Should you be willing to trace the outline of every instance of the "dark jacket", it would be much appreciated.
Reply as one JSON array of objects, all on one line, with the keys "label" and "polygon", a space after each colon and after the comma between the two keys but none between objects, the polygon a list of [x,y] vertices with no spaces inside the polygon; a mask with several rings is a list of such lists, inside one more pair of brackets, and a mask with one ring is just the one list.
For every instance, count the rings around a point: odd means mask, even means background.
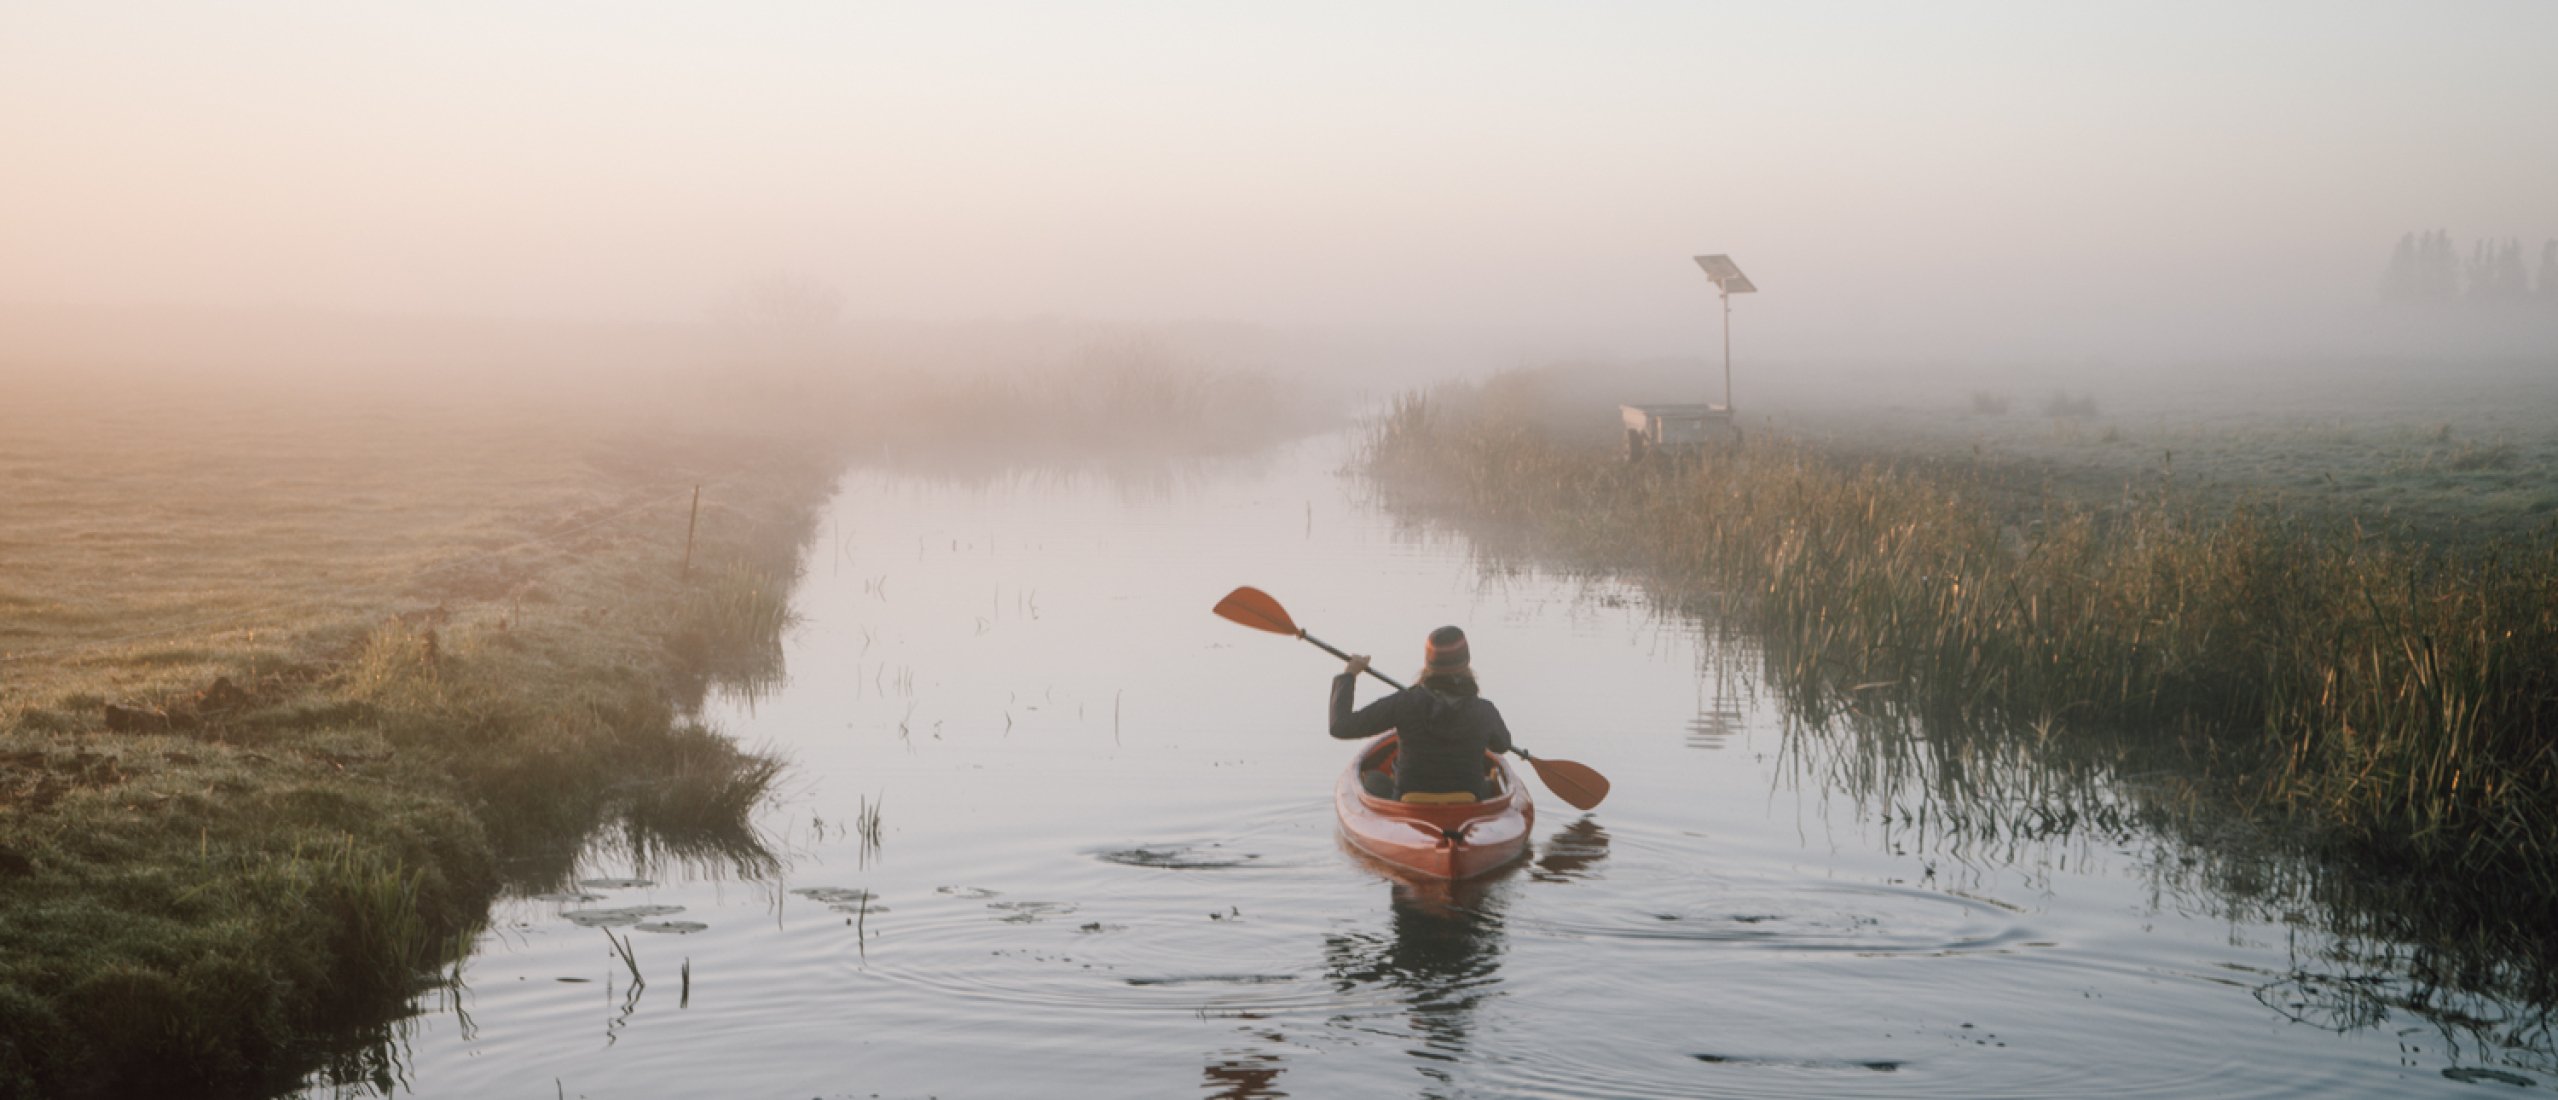
[{"label": "dark jacket", "polygon": [[1471,791],[1483,798],[1495,794],[1487,781],[1485,751],[1505,753],[1513,749],[1510,733],[1493,703],[1479,697],[1455,697],[1436,693],[1423,686],[1410,687],[1353,711],[1356,675],[1346,674],[1335,677],[1330,694],[1330,735],[1337,739],[1361,739],[1394,730],[1400,733],[1395,776],[1397,793]]}]

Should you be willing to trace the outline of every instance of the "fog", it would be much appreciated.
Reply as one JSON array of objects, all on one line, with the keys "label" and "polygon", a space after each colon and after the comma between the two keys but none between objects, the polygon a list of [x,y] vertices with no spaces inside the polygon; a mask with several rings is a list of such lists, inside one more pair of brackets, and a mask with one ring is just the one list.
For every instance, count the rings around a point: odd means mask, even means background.
[{"label": "fog", "polygon": [[21,364],[49,339],[85,347],[261,318],[283,332],[317,318],[372,317],[624,334],[593,355],[680,358],[733,322],[741,293],[779,281],[826,291],[826,323],[869,334],[880,355],[1071,344],[1058,334],[1132,328],[1173,332],[1247,366],[1481,370],[1568,356],[1697,356],[1719,340],[1712,292],[1689,257],[1729,252],[1764,290],[1736,303],[1736,350],[1753,361],[1841,366],[2089,365],[2416,352],[2547,355],[2558,304],[2536,264],[2542,308],[2497,314],[2384,307],[2378,288],[2401,235],[2443,228],[2459,243],[2515,240],[2530,260],[2558,230],[2556,7],[2531,3],[1747,5],[711,4],[214,5],[62,2],[0,8],[0,310]]}]

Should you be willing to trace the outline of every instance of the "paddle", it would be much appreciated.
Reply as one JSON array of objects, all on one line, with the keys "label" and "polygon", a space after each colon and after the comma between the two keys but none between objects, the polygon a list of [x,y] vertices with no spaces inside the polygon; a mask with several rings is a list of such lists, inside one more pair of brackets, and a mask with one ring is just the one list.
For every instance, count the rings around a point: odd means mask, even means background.
[{"label": "paddle", "polygon": [[[1215,605],[1214,613],[1231,621],[1266,632],[1295,636],[1347,662],[1352,655],[1316,638],[1295,624],[1281,604],[1268,594],[1248,586],[1235,589]],[[1565,802],[1583,811],[1595,808],[1609,793],[1610,782],[1594,769],[1573,761],[1542,759],[1514,747],[1513,752],[1531,764],[1543,783]],[[1370,667],[1366,672],[1399,691],[1406,686]]]}]

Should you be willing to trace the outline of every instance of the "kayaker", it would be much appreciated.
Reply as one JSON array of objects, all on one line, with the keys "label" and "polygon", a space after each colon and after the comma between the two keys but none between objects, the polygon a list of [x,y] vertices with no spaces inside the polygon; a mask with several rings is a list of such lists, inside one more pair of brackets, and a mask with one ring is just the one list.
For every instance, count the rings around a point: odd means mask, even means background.
[{"label": "kayaker", "polygon": [[1454,625],[1433,630],[1425,642],[1425,664],[1414,685],[1353,711],[1355,683],[1371,662],[1367,655],[1354,655],[1333,682],[1330,695],[1330,735],[1336,739],[1362,739],[1396,729],[1400,734],[1393,776],[1370,770],[1361,775],[1367,792],[1381,798],[1397,798],[1410,793],[1470,793],[1481,799],[1495,795],[1484,753],[1514,751],[1510,734],[1495,705],[1482,697],[1470,666],[1469,646],[1464,632]]}]

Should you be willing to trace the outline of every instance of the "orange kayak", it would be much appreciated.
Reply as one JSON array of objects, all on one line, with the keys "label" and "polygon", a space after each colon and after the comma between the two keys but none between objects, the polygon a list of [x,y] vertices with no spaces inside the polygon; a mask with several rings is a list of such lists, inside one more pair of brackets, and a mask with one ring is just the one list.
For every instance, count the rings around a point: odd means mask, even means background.
[{"label": "orange kayak", "polygon": [[1505,760],[1487,753],[1498,793],[1490,799],[1470,803],[1422,804],[1379,798],[1366,793],[1360,777],[1363,769],[1390,768],[1397,745],[1397,736],[1390,732],[1367,743],[1336,783],[1336,808],[1344,838],[1359,850],[1401,870],[1431,879],[1460,880],[1483,874],[1513,862],[1525,852],[1534,814],[1533,800]]}]

